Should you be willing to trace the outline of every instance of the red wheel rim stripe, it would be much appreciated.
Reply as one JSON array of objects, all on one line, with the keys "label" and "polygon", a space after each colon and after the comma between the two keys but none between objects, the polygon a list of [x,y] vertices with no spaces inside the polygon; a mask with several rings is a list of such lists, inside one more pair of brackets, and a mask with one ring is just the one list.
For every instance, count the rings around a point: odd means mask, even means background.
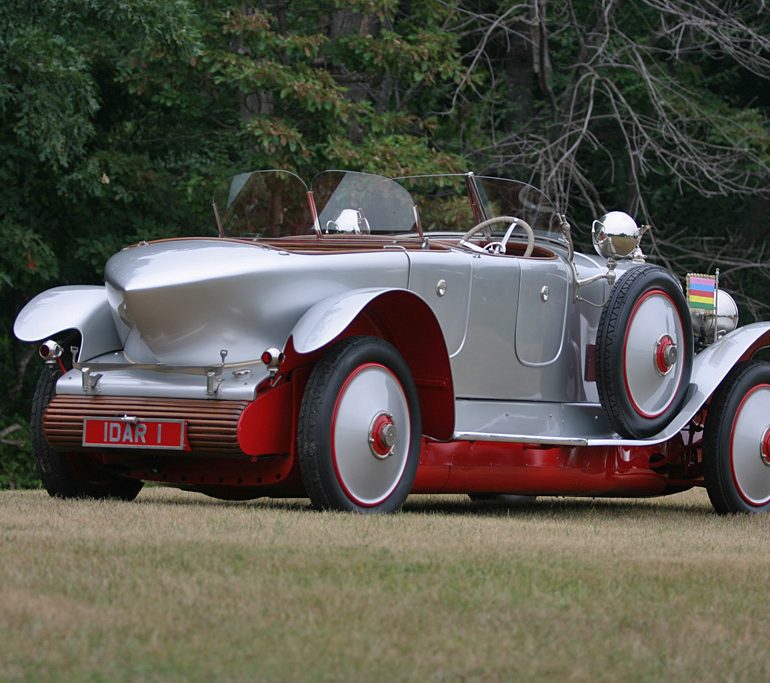
[{"label": "red wheel rim stripe", "polygon": [[670,407],[680,388],[684,373],[680,373],[679,380],[669,400],[660,411],[653,413],[649,413],[645,411],[636,403],[630,390],[627,373],[627,363],[626,359],[628,336],[632,322],[638,309],[645,300],[654,295],[658,295],[662,296],[670,301],[679,321],[681,330],[684,336],[684,325],[680,314],[675,302],[667,293],[659,289],[655,289],[647,292],[636,302],[631,312],[624,336],[622,361],[624,382],[626,393],[633,408],[640,416],[647,418],[655,418],[660,416]]},{"label": "red wheel rim stripe", "polygon": [[736,424],[745,403],[757,390],[770,388],[769,384],[760,384],[753,387],[750,391],[745,394],[736,410],[731,427],[729,449],[730,447],[730,470],[734,485],[741,498],[749,505],[753,507],[763,507],[767,505],[768,501],[758,503],[748,498],[742,489],[737,479],[734,466],[734,460],[733,447]]},{"label": "red wheel rim stripe", "polygon": [[362,501],[353,494],[344,483],[338,466],[334,435],[339,407],[349,385],[354,379],[366,369],[374,367],[381,369],[390,374],[397,383],[406,398],[406,394],[398,378],[390,369],[383,365],[378,363],[365,363],[357,368],[348,376],[340,389],[334,406],[331,423],[330,434],[332,462],[337,482],[347,497],[358,506],[363,507],[374,507],[378,505],[388,498],[399,484],[397,483],[385,496],[378,500],[370,502]]}]

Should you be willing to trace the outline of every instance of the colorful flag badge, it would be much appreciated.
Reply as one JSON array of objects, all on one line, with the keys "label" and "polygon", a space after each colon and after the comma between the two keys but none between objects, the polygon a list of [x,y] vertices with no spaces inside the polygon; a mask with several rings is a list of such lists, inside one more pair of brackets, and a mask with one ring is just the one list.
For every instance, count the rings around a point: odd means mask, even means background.
[{"label": "colorful flag badge", "polygon": [[699,309],[714,310],[716,305],[716,293],[717,283],[716,276],[705,275],[696,273],[687,274],[687,301],[690,308],[695,309]]}]

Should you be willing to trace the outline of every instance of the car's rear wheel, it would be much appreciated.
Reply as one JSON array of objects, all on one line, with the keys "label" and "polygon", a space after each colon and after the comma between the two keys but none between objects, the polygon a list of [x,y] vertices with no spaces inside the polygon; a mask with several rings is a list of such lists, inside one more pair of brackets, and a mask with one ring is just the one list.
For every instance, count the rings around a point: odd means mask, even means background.
[{"label": "car's rear wheel", "polygon": [[656,434],[666,427],[684,403],[690,380],[694,352],[692,326],[686,300],[678,281],[668,272],[653,266],[640,266],[629,271],[615,284],[600,319],[596,344],[596,379],[599,398],[611,425],[622,437],[643,438]]},{"label": "car's rear wheel", "polygon": [[298,449],[300,470],[307,494],[315,508],[364,512],[391,512],[399,509],[411,490],[419,461],[421,433],[420,413],[416,389],[406,362],[391,344],[375,337],[353,337],[340,342],[329,350],[313,369],[304,392],[298,424]]},{"label": "car's rear wheel", "polygon": [[770,508],[770,363],[751,361],[736,365],[727,376],[713,396],[708,408],[703,443],[704,477],[708,495],[716,511],[721,514],[767,512]]},{"label": "car's rear wheel", "polygon": [[113,498],[129,501],[134,499],[143,487],[143,481],[116,476],[99,468],[86,454],[75,453],[71,454],[61,453],[50,447],[45,437],[43,426],[44,411],[55,394],[56,382],[61,373],[55,366],[45,365],[42,370],[33,396],[31,420],[33,455],[43,486],[52,497],[69,498]]}]

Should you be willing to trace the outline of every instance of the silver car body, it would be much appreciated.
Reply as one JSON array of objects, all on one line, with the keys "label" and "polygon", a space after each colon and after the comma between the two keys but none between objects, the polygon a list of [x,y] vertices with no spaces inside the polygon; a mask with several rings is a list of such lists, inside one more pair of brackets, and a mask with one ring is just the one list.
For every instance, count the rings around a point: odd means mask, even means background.
[{"label": "silver car body", "polygon": [[[470,252],[457,246],[430,249],[407,247],[405,238],[367,248],[363,235],[361,250],[321,251],[239,240],[186,238],[133,245],[114,255],[106,265],[106,287],[59,287],[38,295],[19,314],[13,332],[23,341],[38,341],[72,328],[81,334],[78,362],[102,376],[93,388],[84,384],[82,370],[72,369],[58,381],[58,394],[252,400],[257,384],[269,375],[258,355],[266,348],[285,349],[291,339],[295,351],[305,355],[329,345],[376,298],[392,291],[406,291],[428,304],[440,326],[451,365],[456,417],[454,439],[585,445],[660,443],[686,426],[733,364],[770,329],[770,323],[759,323],[733,331],[695,358],[689,398],[678,417],[659,434],[644,440],[624,439],[613,433],[603,416],[594,381],[586,380],[587,350],[593,342],[609,284],[603,279],[581,289],[581,301],[576,302],[566,246],[552,239],[543,242],[545,255],[530,258]],[[577,253],[574,258],[578,277],[586,279],[607,268],[606,258]],[[206,372],[222,372],[216,397],[207,390]],[[619,274],[634,265],[625,262],[618,267]]]}]

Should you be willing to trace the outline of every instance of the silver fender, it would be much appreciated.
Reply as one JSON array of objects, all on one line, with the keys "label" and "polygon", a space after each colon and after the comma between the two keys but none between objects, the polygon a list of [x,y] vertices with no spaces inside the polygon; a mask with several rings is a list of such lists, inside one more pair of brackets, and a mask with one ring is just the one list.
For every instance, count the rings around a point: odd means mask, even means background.
[{"label": "silver fender", "polygon": [[355,318],[371,301],[388,292],[397,291],[408,291],[385,288],[364,288],[339,294],[320,301],[307,310],[294,327],[291,334],[294,349],[299,353],[304,354],[310,353],[323,347],[343,332]]},{"label": "silver fender", "polygon": [[588,440],[589,445],[650,445],[666,441],[682,430],[699,411],[735,364],[764,336],[766,345],[770,347],[770,322],[757,322],[737,329],[702,351],[694,358],[690,388],[687,399],[680,412],[662,432],[645,440],[593,439]]},{"label": "silver fender", "polygon": [[432,309],[420,296],[408,290],[399,288],[362,288],[327,298],[313,305],[299,320],[292,331],[287,348],[293,349],[289,366],[298,359],[321,349],[343,333],[355,320],[364,311],[388,330],[388,336],[401,353],[409,367],[419,395],[423,434],[438,439],[450,439],[455,425],[453,379],[444,334]]},{"label": "silver fender", "polygon": [[65,286],[53,288],[38,295],[26,304],[17,317],[14,324],[14,335],[22,341],[29,342],[41,341],[66,330],[75,329],[81,334],[80,352],[77,360],[82,361],[122,347],[107,300],[106,288],[102,286],[87,286]]}]

